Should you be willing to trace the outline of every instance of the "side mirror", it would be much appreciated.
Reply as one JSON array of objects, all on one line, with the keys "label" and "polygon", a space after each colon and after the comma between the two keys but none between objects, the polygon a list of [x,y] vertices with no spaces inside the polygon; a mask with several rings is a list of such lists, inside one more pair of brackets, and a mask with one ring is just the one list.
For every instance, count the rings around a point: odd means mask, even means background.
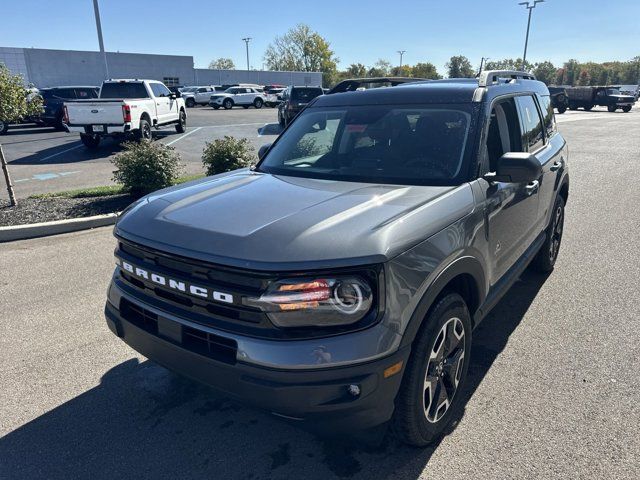
[{"label": "side mirror", "polygon": [[261,146],[258,151],[258,157],[260,161],[271,147],[272,145],[272,143],[268,143]]},{"label": "side mirror", "polygon": [[177,98],[181,98],[182,96],[182,95],[180,91],[176,91],[174,94],[174,97]]},{"label": "side mirror", "polygon": [[177,98],[177,94],[173,93],[172,92],[169,96],[169,98],[175,100]]},{"label": "side mirror", "polygon": [[542,168],[536,156],[530,153],[522,152],[508,152],[501,156],[497,162],[496,172],[489,173],[482,178],[490,182],[496,181],[514,183],[529,183],[539,178],[542,173]]}]

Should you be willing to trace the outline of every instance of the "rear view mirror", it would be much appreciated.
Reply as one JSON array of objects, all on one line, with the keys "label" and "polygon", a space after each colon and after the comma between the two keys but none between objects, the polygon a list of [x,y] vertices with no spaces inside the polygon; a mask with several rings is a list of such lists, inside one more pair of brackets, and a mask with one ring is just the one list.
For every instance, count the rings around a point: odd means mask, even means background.
[{"label": "rear view mirror", "polygon": [[261,146],[258,151],[258,156],[259,160],[261,160],[270,148],[272,144],[273,143],[268,143]]},{"label": "rear view mirror", "polygon": [[514,183],[529,183],[539,178],[543,172],[540,163],[534,154],[524,152],[508,152],[501,156],[497,162],[496,172],[489,173],[483,177],[488,181],[494,181]]}]

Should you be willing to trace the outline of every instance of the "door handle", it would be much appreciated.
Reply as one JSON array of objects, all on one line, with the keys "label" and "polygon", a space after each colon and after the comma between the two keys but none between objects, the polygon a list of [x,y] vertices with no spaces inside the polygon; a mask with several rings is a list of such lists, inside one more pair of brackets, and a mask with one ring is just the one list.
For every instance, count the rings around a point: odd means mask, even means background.
[{"label": "door handle", "polygon": [[539,186],[539,180],[535,180],[525,186],[526,193],[530,195],[534,193],[538,190]]},{"label": "door handle", "polygon": [[550,167],[550,171],[554,172],[555,171],[559,170],[563,166],[563,162],[561,161],[557,161]]}]

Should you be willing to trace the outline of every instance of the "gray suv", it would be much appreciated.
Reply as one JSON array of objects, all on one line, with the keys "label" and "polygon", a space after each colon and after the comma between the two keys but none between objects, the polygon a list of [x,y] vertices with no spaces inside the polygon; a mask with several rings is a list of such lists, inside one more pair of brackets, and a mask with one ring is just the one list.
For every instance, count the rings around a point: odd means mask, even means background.
[{"label": "gray suv", "polygon": [[391,424],[403,442],[423,446],[437,439],[462,406],[465,380],[471,357],[472,331],[529,264],[542,271],[552,271],[559,251],[569,185],[566,142],[557,131],[547,86],[524,72],[488,71],[476,79],[450,79],[322,96],[311,102],[272,145],[262,148],[255,168],[235,171],[153,193],[130,206],[115,225],[116,265],[104,313],[111,332],[149,359],[280,417],[322,430],[351,432]]}]

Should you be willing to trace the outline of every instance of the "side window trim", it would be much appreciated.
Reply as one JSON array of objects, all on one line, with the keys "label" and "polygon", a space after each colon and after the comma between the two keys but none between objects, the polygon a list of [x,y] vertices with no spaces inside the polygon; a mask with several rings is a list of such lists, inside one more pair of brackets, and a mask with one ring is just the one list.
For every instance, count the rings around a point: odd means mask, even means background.
[{"label": "side window trim", "polygon": [[[515,99],[519,94],[504,94],[496,97],[492,99],[488,106],[488,109],[485,113],[485,123],[480,134],[479,155],[480,160],[477,166],[477,178],[481,178],[485,174],[490,172],[489,155],[486,147],[486,143],[488,138],[491,119],[491,114],[496,104],[513,99],[514,103],[517,103]],[[518,113],[518,125],[520,130],[520,134],[522,137],[522,127],[520,117]],[[516,110],[517,112],[517,105],[515,105]]]},{"label": "side window trim", "polygon": [[[525,138],[525,125],[524,120],[523,113],[518,101],[516,99],[515,105],[520,124],[521,136],[521,140],[523,151],[526,143],[526,152],[534,154],[545,148],[546,144],[544,142],[544,132],[543,135],[543,141],[542,145],[533,151],[530,150],[528,139]],[[539,109],[535,97],[535,93],[526,92],[515,95],[515,97],[528,97],[532,98],[538,114],[538,118],[543,132],[544,130],[544,124],[543,120],[540,115]]]}]

